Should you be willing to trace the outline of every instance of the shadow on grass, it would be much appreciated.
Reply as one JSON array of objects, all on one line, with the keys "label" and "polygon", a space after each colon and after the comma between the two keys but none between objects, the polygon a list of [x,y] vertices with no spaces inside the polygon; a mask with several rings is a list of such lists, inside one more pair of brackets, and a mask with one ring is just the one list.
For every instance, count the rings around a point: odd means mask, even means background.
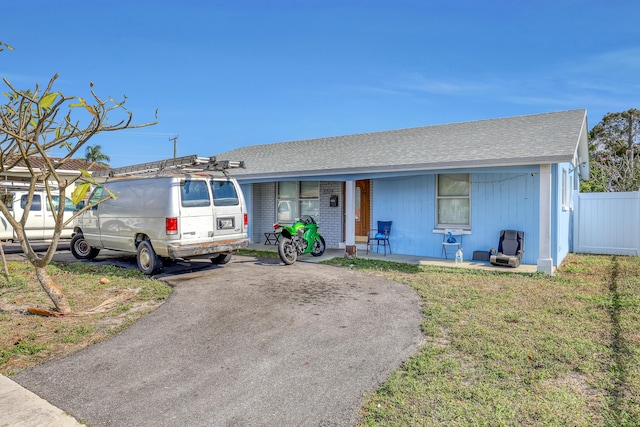
[{"label": "shadow on grass", "polygon": [[611,263],[611,271],[609,285],[609,297],[611,302],[608,308],[608,311],[612,326],[612,339],[611,343],[612,355],[612,362],[609,370],[613,378],[613,384],[609,391],[610,407],[610,418],[615,426],[631,425],[625,406],[625,395],[629,392],[628,387],[628,376],[629,368],[628,364],[631,357],[631,350],[624,336],[623,329],[621,325],[623,304],[623,299],[620,292],[618,283],[619,277],[619,262],[617,257],[613,255]]}]

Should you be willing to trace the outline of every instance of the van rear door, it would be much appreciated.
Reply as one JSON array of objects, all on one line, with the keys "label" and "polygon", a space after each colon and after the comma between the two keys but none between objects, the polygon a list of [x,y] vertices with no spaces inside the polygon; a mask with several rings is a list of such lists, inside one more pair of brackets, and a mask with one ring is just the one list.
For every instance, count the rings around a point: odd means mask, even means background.
[{"label": "van rear door", "polygon": [[201,242],[208,242],[213,240],[214,230],[212,216],[212,202],[207,181],[202,179],[185,179],[180,186],[181,202],[179,221],[180,238],[184,244],[189,244]]},{"label": "van rear door", "polygon": [[213,196],[214,236],[214,240],[219,241],[242,238],[245,237],[245,226],[244,221],[245,211],[244,200],[241,191],[237,188],[237,184],[232,180],[223,178],[210,180],[210,184]]}]

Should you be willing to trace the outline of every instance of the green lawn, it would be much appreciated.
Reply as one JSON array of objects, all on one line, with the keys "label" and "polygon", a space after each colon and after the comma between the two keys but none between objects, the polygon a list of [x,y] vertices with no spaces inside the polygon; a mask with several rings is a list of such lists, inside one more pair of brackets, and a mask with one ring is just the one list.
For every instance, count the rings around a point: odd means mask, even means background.
[{"label": "green lawn", "polygon": [[361,260],[333,259],[330,263],[373,271],[414,287],[422,299],[424,316],[422,326],[427,341],[420,353],[411,358],[374,393],[368,395],[361,413],[361,425],[428,426],[640,426],[640,257],[569,255],[555,276],[514,274],[472,271],[450,268],[415,267],[404,264],[384,263]]}]

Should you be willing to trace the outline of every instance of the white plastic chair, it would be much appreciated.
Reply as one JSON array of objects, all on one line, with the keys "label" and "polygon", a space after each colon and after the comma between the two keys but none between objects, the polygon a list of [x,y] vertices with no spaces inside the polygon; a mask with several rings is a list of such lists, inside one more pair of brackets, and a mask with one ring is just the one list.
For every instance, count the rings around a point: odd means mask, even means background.
[{"label": "white plastic chair", "polygon": [[444,232],[442,244],[442,256],[446,259],[448,259],[448,253],[454,254],[460,249],[462,249],[462,240],[464,231],[461,229],[445,229]]}]

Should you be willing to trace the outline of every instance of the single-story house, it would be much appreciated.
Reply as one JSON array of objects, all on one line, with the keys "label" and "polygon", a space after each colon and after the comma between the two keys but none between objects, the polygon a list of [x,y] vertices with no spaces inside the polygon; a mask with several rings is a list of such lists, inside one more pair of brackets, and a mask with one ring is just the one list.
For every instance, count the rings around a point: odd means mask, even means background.
[{"label": "single-story house", "polygon": [[[5,192],[14,189],[28,189],[30,180],[32,175],[24,160],[14,154],[7,157],[1,167],[0,172],[0,192]],[[100,171],[109,169],[110,167],[92,163],[82,159],[71,158],[66,161],[63,166],[57,169],[57,173],[61,178],[71,180],[77,177],[81,174],[80,170],[85,170],[91,172]],[[36,173],[46,168],[46,162],[42,157],[36,156],[29,156],[29,163]],[[77,185],[71,185],[66,192],[66,196],[69,197]],[[51,160],[55,166],[61,163],[61,158],[52,157]],[[54,187],[58,185],[53,179],[49,181]]]},{"label": "single-story house", "polygon": [[264,232],[272,231],[274,222],[287,223],[303,215],[314,215],[329,249],[365,243],[368,230],[375,228],[378,221],[392,221],[390,242],[393,253],[430,257],[441,257],[444,229],[462,228],[464,233],[462,245],[465,259],[471,259],[473,252],[497,247],[500,231],[506,229],[523,230],[525,238],[523,263],[537,265],[538,271],[552,273],[571,249],[572,239],[571,217],[574,191],[578,188],[579,179],[589,179],[587,114],[585,109],[567,111],[305,140],[249,146],[218,154],[217,158],[246,161],[246,169],[233,170],[232,174],[241,184],[249,207],[251,240],[255,243],[264,242]]}]

